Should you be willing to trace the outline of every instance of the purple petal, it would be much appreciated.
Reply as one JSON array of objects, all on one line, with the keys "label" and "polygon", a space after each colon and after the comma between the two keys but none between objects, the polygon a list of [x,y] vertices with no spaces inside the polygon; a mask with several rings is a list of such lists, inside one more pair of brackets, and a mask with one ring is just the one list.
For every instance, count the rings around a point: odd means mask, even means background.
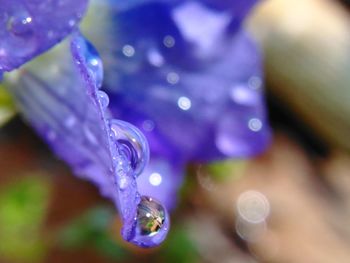
[{"label": "purple petal", "polygon": [[242,29],[234,32],[230,31],[232,14],[211,9],[197,1],[186,1],[176,6],[155,2],[134,6],[115,14],[112,9],[107,11],[107,17],[112,16],[115,26],[109,25],[98,32],[105,32],[114,48],[103,48],[102,58],[107,61],[105,87],[109,90],[111,98],[111,109],[113,114],[138,126],[146,135],[150,143],[151,152],[162,153],[170,150],[185,159],[207,161],[236,157],[246,157],[260,153],[267,147],[270,139],[270,132],[267,122],[263,92],[263,85],[261,54],[257,46]]},{"label": "purple petal", "polygon": [[162,202],[169,211],[174,209],[176,205],[177,201],[177,197],[178,191],[182,183],[185,171],[183,163],[168,159],[163,156],[157,156],[153,154],[149,164],[143,172],[137,179],[137,182],[139,187],[139,191],[142,195],[151,196]]},{"label": "purple petal", "polygon": [[84,38],[76,33],[71,44],[71,56],[68,42],[66,41],[43,56],[45,63],[36,60],[8,77],[13,84],[10,90],[13,94],[23,115],[51,147],[56,154],[70,165],[76,174],[93,182],[98,186],[102,194],[112,199],[117,207],[123,220],[122,234],[125,239],[138,245],[147,247],[158,245],[165,237],[169,228],[169,219],[167,215],[163,226],[156,235],[151,236],[138,235],[138,224],[137,219],[141,198],[138,192],[136,181],[137,174],[141,173],[148,160],[148,146],[142,134],[135,128],[124,122],[110,118],[110,114],[106,108],[108,104],[108,96],[102,91],[98,89],[102,81],[102,63],[96,51]]},{"label": "purple petal", "polygon": [[0,71],[10,71],[20,66],[32,58],[50,48],[60,41],[72,31],[84,14],[87,4],[87,0],[2,0],[0,6]]}]

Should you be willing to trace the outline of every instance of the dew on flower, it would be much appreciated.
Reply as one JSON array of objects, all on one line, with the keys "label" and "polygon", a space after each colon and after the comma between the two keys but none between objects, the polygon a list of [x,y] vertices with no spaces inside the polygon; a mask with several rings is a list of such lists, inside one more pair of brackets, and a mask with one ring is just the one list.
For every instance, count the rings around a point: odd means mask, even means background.
[{"label": "dew on flower", "polygon": [[111,129],[114,134],[114,139],[119,143],[118,150],[130,163],[130,165],[134,172],[136,176],[140,174],[143,170],[149,159],[149,147],[147,142],[144,136],[137,128],[130,124],[122,121],[116,120],[112,120],[110,124]]},{"label": "dew on flower", "polygon": [[127,57],[131,57],[135,55],[135,50],[133,46],[129,45],[124,45],[126,46],[123,46],[122,50],[123,54]]},{"label": "dew on flower", "polygon": [[185,111],[189,110],[190,109],[192,105],[191,100],[187,97],[183,96],[179,98],[177,103],[179,108]]},{"label": "dew on flower", "polygon": [[152,131],[152,129],[153,131],[155,127],[155,123],[151,120],[145,120],[142,125],[143,129],[148,132]]},{"label": "dew on flower", "polygon": [[165,218],[165,212],[163,207],[159,203],[155,201],[151,198],[143,196],[138,207],[137,218],[137,226],[140,231],[140,234],[143,235],[152,236],[158,233],[158,231],[162,228]]},{"label": "dew on flower", "polygon": [[135,235],[131,241],[143,247],[147,247],[151,246],[158,245],[163,241],[169,229],[169,220],[167,212],[165,208],[157,201],[150,197],[142,196],[139,204],[137,210],[136,222]]},{"label": "dew on flower", "polygon": [[19,12],[13,16],[8,20],[8,30],[13,34],[20,37],[26,37],[30,36],[33,32],[32,22],[32,18],[27,12],[23,11],[24,12]]},{"label": "dew on flower", "polygon": [[163,40],[163,44],[168,48],[171,48],[175,46],[175,41],[174,37],[170,35],[166,35]]},{"label": "dew on flower", "polygon": [[99,102],[100,100],[101,105],[104,109],[108,107],[109,103],[109,98],[108,96],[104,91],[100,90],[97,93],[99,98]]},{"label": "dew on flower", "polygon": [[253,119],[250,119],[248,123],[249,129],[255,132],[257,132],[261,130],[263,125],[260,119],[256,118],[251,118]]},{"label": "dew on flower", "polygon": [[249,78],[248,83],[249,87],[253,89],[260,89],[262,85],[262,81],[260,77],[254,76],[253,76]]}]

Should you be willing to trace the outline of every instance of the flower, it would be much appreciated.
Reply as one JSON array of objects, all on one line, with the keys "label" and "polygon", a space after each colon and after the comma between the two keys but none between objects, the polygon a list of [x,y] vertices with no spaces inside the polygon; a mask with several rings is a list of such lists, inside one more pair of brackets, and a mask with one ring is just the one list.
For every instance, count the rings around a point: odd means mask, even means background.
[{"label": "flower", "polygon": [[[249,156],[260,152],[268,145],[269,135],[262,96],[262,77],[260,55],[254,43],[240,26],[242,19],[255,1],[174,0],[92,1],[83,31],[99,50],[101,58],[93,45],[74,27],[85,9],[85,1],[46,1],[35,8],[34,1],[8,0],[0,9],[0,21],[11,26],[2,27],[0,34],[4,36],[4,41],[0,43],[0,71],[10,71],[53,46],[69,34],[65,40],[42,56],[4,77],[10,86],[9,91],[13,96],[21,113],[58,156],[68,163],[76,174],[96,184],[103,195],[113,200],[123,220],[122,236],[128,241],[144,247],[157,246],[164,240],[169,229],[169,219],[166,208],[173,209],[176,192],[181,183],[185,164],[191,161],[210,161],[225,158]],[[150,144],[152,158],[148,167],[149,149],[147,141],[140,129],[144,132]],[[18,15],[12,10],[19,6],[25,15]],[[26,50],[24,43],[33,44],[33,48]],[[117,119],[126,120],[136,125],[139,129],[128,123]],[[12,22],[16,17],[17,21],[13,30]],[[56,23],[49,23],[53,16]]]}]

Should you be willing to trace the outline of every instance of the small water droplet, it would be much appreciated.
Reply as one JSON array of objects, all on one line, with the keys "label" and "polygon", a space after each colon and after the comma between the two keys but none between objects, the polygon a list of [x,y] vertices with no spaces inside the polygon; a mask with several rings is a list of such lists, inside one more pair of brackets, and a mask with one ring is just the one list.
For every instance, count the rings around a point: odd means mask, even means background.
[{"label": "small water droplet", "polygon": [[96,85],[98,88],[102,86],[103,80],[103,66],[102,61],[98,53],[94,47],[88,42],[87,43],[87,48],[88,50],[86,58],[87,60],[87,65],[88,67],[92,72],[96,82]]},{"label": "small water droplet", "polygon": [[135,54],[135,50],[133,46],[129,45],[125,45],[124,47],[123,45],[122,51],[125,56],[130,57],[134,56]]},{"label": "small water droplet", "polygon": [[261,78],[257,76],[253,76],[249,78],[248,83],[249,87],[253,89],[259,89],[261,88],[263,83]]},{"label": "small water droplet", "polygon": [[107,94],[103,91],[100,90],[98,91],[97,92],[99,98],[99,102],[100,100],[101,105],[104,109],[108,107],[109,103],[109,98]]},{"label": "small water droplet", "polygon": [[263,126],[262,121],[259,119],[257,118],[253,118],[249,120],[248,125],[249,129],[254,132],[257,132],[261,130]]},{"label": "small water droplet", "polygon": [[149,160],[149,147],[146,139],[139,129],[129,123],[123,121],[117,120],[112,120],[110,124],[111,130],[113,133],[113,138],[117,141],[118,145],[118,150],[121,155],[129,161],[129,166],[133,169],[135,176],[138,176],[143,170]]},{"label": "small water droplet", "polygon": [[7,24],[6,27],[9,33],[9,38],[5,40],[5,43],[8,42],[8,48],[12,54],[16,56],[23,57],[27,56],[35,51],[38,43],[35,34],[33,23],[33,19],[26,10],[19,9],[12,16],[8,16]]},{"label": "small water droplet", "polygon": [[125,175],[121,175],[123,176],[119,176],[118,179],[118,185],[121,190],[125,190],[129,184],[129,180],[127,176]]},{"label": "small water droplet", "polygon": [[179,75],[175,72],[171,72],[169,73],[168,73],[166,78],[168,83],[174,85],[178,83],[180,79]]},{"label": "small water droplet", "polygon": [[190,99],[187,97],[183,96],[178,99],[178,103],[177,103],[179,108],[185,111],[189,110],[190,109],[192,104]]},{"label": "small water droplet", "polygon": [[142,125],[143,129],[148,132],[150,132],[154,130],[155,126],[155,125],[154,121],[150,120],[145,120]]},{"label": "small water droplet", "polygon": [[8,31],[9,31],[13,34],[20,37],[30,37],[33,33],[32,18],[26,11],[23,11],[19,12],[13,16],[8,20]]},{"label": "small water droplet", "polygon": [[170,48],[174,47],[175,43],[175,41],[174,37],[170,36],[172,35],[169,35],[165,36],[163,40],[163,44],[167,47]]},{"label": "small water droplet", "polygon": [[97,51],[93,45],[83,37],[78,37],[77,40],[76,47],[81,50],[82,54],[84,57],[88,70],[92,75],[95,81],[97,88],[101,87],[103,83],[103,64],[101,59]]}]

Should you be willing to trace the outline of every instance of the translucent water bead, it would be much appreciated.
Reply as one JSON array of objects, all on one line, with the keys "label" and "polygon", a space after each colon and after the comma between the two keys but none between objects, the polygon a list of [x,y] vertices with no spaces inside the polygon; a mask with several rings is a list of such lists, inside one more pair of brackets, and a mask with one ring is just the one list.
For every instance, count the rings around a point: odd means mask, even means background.
[{"label": "translucent water bead", "polygon": [[13,15],[8,21],[7,29],[10,32],[14,35],[21,37],[27,37],[32,35],[33,33],[32,18],[26,11],[20,11]]},{"label": "translucent water bead", "polygon": [[101,88],[103,81],[103,64],[101,59],[97,51],[92,44],[83,37],[77,37],[76,39],[78,48],[84,57],[88,71],[90,72],[93,77],[96,84],[97,88]]},{"label": "translucent water bead", "polygon": [[149,147],[148,143],[146,139],[139,129],[129,123],[119,120],[111,120],[110,125],[113,138],[119,143],[118,148],[119,154],[123,155],[129,162],[130,167],[133,169],[135,176],[139,176],[147,164],[149,160]]},{"label": "translucent water bead", "polygon": [[135,229],[135,235],[131,241],[136,244],[143,247],[151,247],[159,245],[165,238],[168,232],[170,224],[169,217],[167,212],[165,208],[157,201],[150,197],[142,196],[141,201],[138,206],[137,213]]}]

